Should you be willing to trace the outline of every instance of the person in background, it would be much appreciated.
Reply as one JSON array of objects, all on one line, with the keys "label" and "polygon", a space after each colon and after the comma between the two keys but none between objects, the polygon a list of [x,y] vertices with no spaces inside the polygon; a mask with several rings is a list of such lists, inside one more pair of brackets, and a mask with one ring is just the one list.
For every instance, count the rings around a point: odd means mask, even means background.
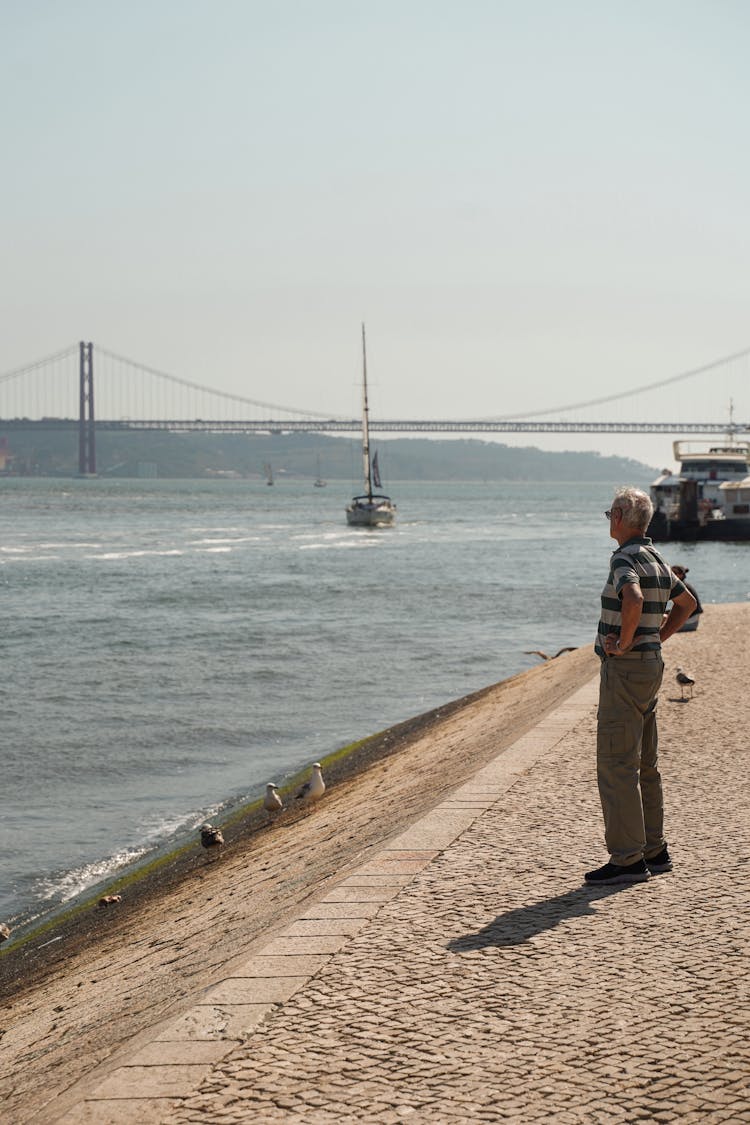
[{"label": "person in background", "polygon": [[[673,868],[663,831],[663,803],[661,779],[658,768],[656,706],[663,675],[662,644],[680,628],[696,608],[696,600],[666,564],[646,534],[654,509],[648,494],[630,487],[618,489],[606,517],[609,521],[609,535],[619,544],[611,556],[608,576],[601,598],[601,613],[594,650],[602,661],[597,722],[597,778],[604,819],[605,842],[611,861],[585,875],[586,884],[636,883]],[[668,601],[673,605],[665,616]]]},{"label": "person in background", "polygon": [[694,631],[698,628],[699,618],[703,611],[699,597],[694,587],[686,581],[686,576],[690,568],[679,565],[673,565],[671,568],[673,573],[683,584],[688,591],[692,594],[696,601],[696,608],[694,612],[679,630],[679,632]]}]

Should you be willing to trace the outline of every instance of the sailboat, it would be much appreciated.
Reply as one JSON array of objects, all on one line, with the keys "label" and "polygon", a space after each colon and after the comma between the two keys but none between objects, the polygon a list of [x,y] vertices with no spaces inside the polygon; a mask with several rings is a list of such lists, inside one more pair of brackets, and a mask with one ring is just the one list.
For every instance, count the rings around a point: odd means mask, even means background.
[{"label": "sailboat", "polygon": [[395,518],[396,506],[388,496],[380,493],[373,493],[373,483],[377,489],[382,488],[376,452],[372,462],[370,457],[368,400],[365,326],[362,323],[363,379],[363,402],[362,445],[365,493],[354,497],[346,509],[347,523],[351,526],[373,527],[392,525]]},{"label": "sailboat", "polygon": [[271,487],[274,483],[274,480],[272,466],[270,462],[264,463],[264,472],[266,476],[266,484]]},{"label": "sailboat", "polygon": [[318,454],[317,459],[317,476],[314,482],[314,487],[319,488],[326,487],[327,482],[322,478],[321,473],[320,461],[320,457]]}]

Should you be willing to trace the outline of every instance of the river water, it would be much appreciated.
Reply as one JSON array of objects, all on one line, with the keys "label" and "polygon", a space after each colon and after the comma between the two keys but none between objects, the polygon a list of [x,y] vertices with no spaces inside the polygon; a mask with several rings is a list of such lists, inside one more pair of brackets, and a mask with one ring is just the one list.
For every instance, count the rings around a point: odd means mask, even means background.
[{"label": "river water", "polygon": [[[22,929],[146,854],[195,832],[195,826],[339,747],[537,664],[525,651],[591,643],[611,543],[603,513],[613,494],[608,484],[400,484],[391,488],[400,512],[395,528],[372,531],[347,528],[343,511],[350,494],[345,482],[314,490],[309,482],[280,480],[271,488],[256,481],[79,481],[10,478],[0,481],[0,575],[4,612],[2,700],[3,746],[0,797],[0,920]],[[672,562],[685,562],[704,602],[748,600],[750,589],[747,544],[701,544],[664,551]]]}]

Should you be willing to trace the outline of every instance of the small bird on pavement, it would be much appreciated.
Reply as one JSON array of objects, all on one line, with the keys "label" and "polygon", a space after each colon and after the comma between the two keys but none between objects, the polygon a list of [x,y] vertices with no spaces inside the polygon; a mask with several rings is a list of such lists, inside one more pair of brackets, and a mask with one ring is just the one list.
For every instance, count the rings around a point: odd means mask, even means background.
[{"label": "small bird on pavement", "polygon": [[215,849],[217,855],[219,850],[225,843],[223,835],[220,829],[213,826],[209,823],[204,823],[200,829],[202,846],[206,849],[209,855]]},{"label": "small bird on pavement", "polygon": [[695,683],[695,679],[691,675],[687,673],[680,667],[678,667],[676,673],[676,680],[681,689],[681,699],[685,699],[684,690],[686,686],[690,686],[690,699],[693,695],[693,687]]},{"label": "small bird on pavement", "polygon": [[270,818],[274,817],[283,810],[284,806],[282,801],[278,794],[278,787],[273,783],[267,783],[263,804],[264,809],[268,812]]},{"label": "small bird on pavement", "polygon": [[98,900],[98,908],[106,908],[118,904],[123,900],[120,894],[112,894],[104,896]]},{"label": "small bird on pavement", "polygon": [[326,787],[322,774],[320,763],[317,762],[312,765],[312,773],[309,781],[305,782],[296,795],[295,800],[303,800],[307,803],[313,803],[318,801],[324,794]]},{"label": "small bird on pavement", "polygon": [[12,932],[10,927],[6,924],[0,922],[0,943],[8,940]]}]

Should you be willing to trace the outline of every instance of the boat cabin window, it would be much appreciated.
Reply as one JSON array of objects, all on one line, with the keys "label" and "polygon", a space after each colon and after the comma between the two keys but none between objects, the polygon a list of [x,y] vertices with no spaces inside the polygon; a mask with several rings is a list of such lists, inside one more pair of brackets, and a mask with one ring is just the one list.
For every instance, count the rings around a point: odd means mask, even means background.
[{"label": "boat cabin window", "polygon": [[728,461],[705,460],[695,461],[685,460],[682,464],[682,472],[692,472],[703,473],[708,472],[712,479],[716,479],[720,473],[724,477],[727,473],[732,474],[746,471],[746,463],[740,462],[736,460]]}]

